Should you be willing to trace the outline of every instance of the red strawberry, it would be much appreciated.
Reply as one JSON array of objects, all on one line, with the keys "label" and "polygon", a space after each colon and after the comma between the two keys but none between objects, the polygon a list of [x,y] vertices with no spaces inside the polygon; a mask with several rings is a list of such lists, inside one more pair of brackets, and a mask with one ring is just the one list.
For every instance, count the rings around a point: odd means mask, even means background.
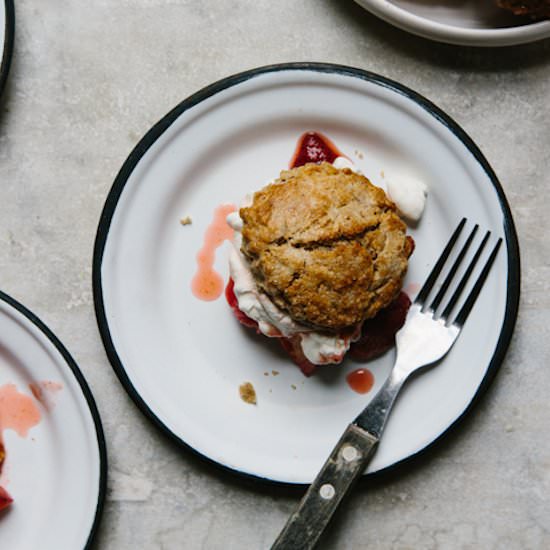
[{"label": "red strawberry", "polygon": [[416,244],[413,238],[409,235],[407,235],[406,238],[409,248],[410,248],[409,257],[413,254],[414,250],[415,250]]},{"label": "red strawberry", "polygon": [[342,154],[327,137],[317,132],[306,132],[300,138],[296,150],[290,163],[290,167],[294,168],[302,166],[308,163],[318,163],[325,162],[332,163],[338,156],[342,156]]},{"label": "red strawberry", "polygon": [[0,511],[1,511],[9,506],[13,501],[13,500],[6,490],[0,486]]},{"label": "red strawberry", "polygon": [[316,366],[305,357],[300,344],[300,336],[295,336],[290,338],[280,338],[279,340],[283,348],[289,355],[293,361],[300,369],[305,376],[310,376],[316,371]]},{"label": "red strawberry", "polygon": [[248,327],[258,329],[258,323],[250,318],[239,309],[238,305],[238,301],[234,292],[234,282],[232,278],[229,278],[229,280],[225,290],[226,299],[229,305],[232,309],[236,317],[243,325]]},{"label": "red strawberry", "polygon": [[400,292],[397,298],[386,308],[382,310],[373,318],[366,321],[363,326],[361,339],[351,345],[350,352],[354,358],[362,361],[366,361],[374,358],[382,354],[395,345],[395,333],[403,326],[409,308],[411,304],[409,297],[404,292]]}]

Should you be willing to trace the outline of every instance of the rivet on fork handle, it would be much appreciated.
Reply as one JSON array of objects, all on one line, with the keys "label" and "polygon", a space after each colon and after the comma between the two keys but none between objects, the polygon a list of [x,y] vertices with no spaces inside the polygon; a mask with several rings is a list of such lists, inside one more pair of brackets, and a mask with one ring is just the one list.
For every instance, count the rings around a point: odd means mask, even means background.
[{"label": "rivet on fork handle", "polygon": [[325,527],[329,522],[344,496],[348,493],[350,488],[362,474],[377,446],[378,439],[354,424],[350,424],[346,430],[316,478],[302,499],[299,506],[290,517],[286,525],[273,545],[270,550],[310,550],[315,547]]}]

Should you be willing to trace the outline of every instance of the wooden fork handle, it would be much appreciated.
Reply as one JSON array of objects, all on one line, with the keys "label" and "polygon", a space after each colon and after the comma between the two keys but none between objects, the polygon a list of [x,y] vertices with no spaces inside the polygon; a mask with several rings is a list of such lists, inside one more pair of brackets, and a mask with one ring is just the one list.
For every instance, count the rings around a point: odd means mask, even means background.
[{"label": "wooden fork handle", "polygon": [[308,550],[314,548],[341,501],[364,471],[378,444],[378,438],[354,424],[350,424],[335,447],[318,475],[309,488],[273,545],[270,550]]}]

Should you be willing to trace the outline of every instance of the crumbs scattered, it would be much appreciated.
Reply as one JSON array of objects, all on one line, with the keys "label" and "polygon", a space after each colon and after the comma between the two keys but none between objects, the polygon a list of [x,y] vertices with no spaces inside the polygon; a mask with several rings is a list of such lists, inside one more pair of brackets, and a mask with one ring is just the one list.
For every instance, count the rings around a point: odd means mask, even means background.
[{"label": "crumbs scattered", "polygon": [[360,151],[356,149],[354,152],[354,153],[359,159],[363,159],[364,157],[363,153]]},{"label": "crumbs scattered", "polygon": [[192,223],[192,220],[190,216],[186,216],[180,219],[180,224],[184,226],[193,224]]},{"label": "crumbs scattered", "polygon": [[266,371],[262,374],[264,374],[264,376],[269,376],[269,372]]},{"label": "crumbs scattered", "polygon": [[256,392],[253,385],[249,382],[245,382],[239,386],[239,393],[241,398],[245,403],[252,404],[257,404]]},{"label": "crumbs scattered", "polygon": [[382,169],[380,173],[381,178],[385,179],[383,178],[385,178],[385,173]]},{"label": "crumbs scattered", "polygon": [[293,384],[291,384],[291,388],[294,390],[298,389],[297,388],[297,386]]},{"label": "crumbs scattered", "polygon": [[278,376],[280,374],[279,371],[273,370],[271,371],[273,376]]}]

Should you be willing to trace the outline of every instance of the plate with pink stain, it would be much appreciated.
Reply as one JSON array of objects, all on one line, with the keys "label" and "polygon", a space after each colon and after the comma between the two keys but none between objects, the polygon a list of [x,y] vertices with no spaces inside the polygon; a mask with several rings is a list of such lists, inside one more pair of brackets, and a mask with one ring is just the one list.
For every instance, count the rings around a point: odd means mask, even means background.
[{"label": "plate with pink stain", "polygon": [[270,482],[301,484],[310,483],[347,424],[362,410],[389,375],[395,351],[386,347],[373,359],[365,342],[339,365],[311,369],[278,334],[258,335],[253,321],[234,311],[235,301],[229,279],[228,257],[233,233],[225,218],[242,204],[247,195],[265,186],[291,165],[324,149],[317,141],[300,150],[301,136],[325,135],[328,149],[336,149],[377,185],[384,186],[390,175],[405,174],[425,182],[430,190],[422,220],[408,229],[416,244],[403,290],[413,298],[458,220],[465,215],[505,239],[507,246],[468,326],[444,364],[423,375],[421,383],[414,380],[400,397],[367,475],[389,469],[417,455],[438,440],[467,413],[499,367],[514,324],[519,290],[519,259],[513,223],[504,194],[487,161],[460,127],[427,99],[397,83],[358,69],[333,65],[308,63],[279,65],[256,69],[219,81],[183,101],[146,134],[123,165],[106,200],[96,236],[93,272],[94,298],[97,321],[109,359],[121,383],[143,413],[177,443],[230,472]]},{"label": "plate with pink stain", "polygon": [[37,548],[85,548],[93,539],[100,517],[106,490],[106,451],[100,419],[91,393],[80,371],[63,345],[43,323],[23,306],[0,291],[0,538],[2,547],[14,550],[33,550]]}]

